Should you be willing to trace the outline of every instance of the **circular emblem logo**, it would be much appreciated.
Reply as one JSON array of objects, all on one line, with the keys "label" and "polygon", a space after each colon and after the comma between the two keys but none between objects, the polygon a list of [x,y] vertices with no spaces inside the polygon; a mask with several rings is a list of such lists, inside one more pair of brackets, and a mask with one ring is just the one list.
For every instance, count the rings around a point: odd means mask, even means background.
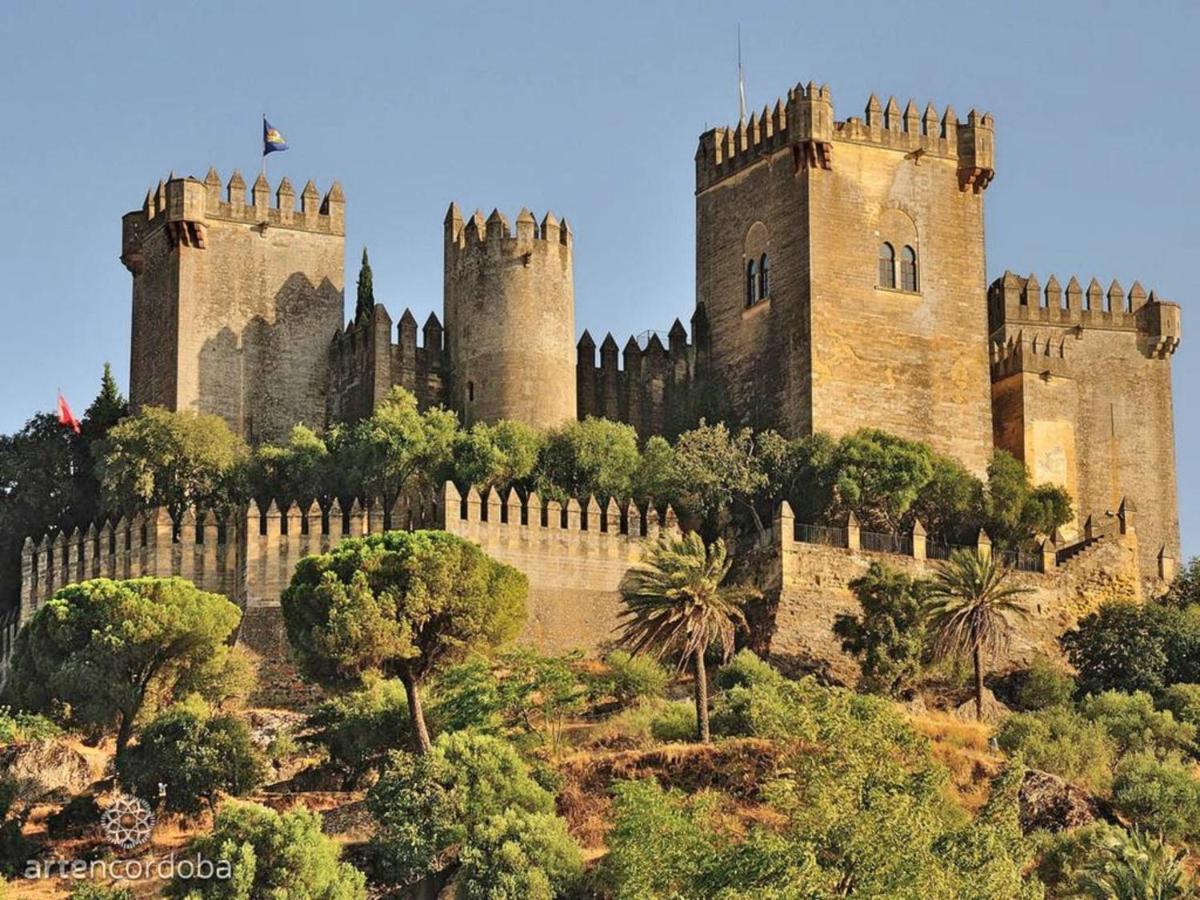
[{"label": "circular emblem logo", "polygon": [[100,818],[100,825],[106,839],[112,844],[122,849],[128,850],[146,843],[150,838],[155,822],[155,816],[150,806],[142,799],[130,796],[120,796],[105,809]]}]

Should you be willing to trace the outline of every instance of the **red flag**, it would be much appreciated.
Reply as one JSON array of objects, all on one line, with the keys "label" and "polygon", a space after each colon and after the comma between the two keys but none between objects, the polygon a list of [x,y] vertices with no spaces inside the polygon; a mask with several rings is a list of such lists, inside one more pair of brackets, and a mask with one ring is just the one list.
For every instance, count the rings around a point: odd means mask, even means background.
[{"label": "red flag", "polygon": [[72,412],[63,395],[59,391],[58,396],[58,408],[57,412],[59,424],[71,428],[75,434],[80,434],[81,430],[80,424]]}]

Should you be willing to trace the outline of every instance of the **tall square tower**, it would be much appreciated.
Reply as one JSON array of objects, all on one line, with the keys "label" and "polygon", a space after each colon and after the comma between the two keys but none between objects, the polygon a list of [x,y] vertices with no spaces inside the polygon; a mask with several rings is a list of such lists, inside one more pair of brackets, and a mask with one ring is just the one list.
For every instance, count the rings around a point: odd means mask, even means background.
[{"label": "tall square tower", "polygon": [[701,351],[736,419],[755,425],[774,427],[793,437],[823,430],[837,436],[868,425],[926,442],[982,475],[992,448],[983,209],[983,192],[993,175],[993,122],[973,111],[963,124],[949,107],[940,118],[931,105],[921,114],[911,102],[903,113],[894,99],[883,108],[873,96],[863,117],[836,122],[829,87],[797,85],[784,100],[732,128],[714,128],[701,136],[696,161],[697,245],[697,304],[706,325]]}]

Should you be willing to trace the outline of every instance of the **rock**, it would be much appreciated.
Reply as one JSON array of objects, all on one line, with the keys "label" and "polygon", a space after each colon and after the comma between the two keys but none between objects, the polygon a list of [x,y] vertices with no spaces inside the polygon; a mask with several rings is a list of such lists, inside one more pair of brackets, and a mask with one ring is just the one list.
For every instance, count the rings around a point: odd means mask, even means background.
[{"label": "rock", "polygon": [[266,749],[274,739],[284,734],[294,734],[303,729],[306,719],[303,713],[293,711],[276,709],[249,709],[242,715],[250,731],[252,741],[260,749]]},{"label": "rock", "polygon": [[20,797],[30,801],[57,799],[65,800],[89,787],[95,779],[87,756],[60,739],[10,745],[0,749],[0,770],[17,782]]},{"label": "rock", "polygon": [[[1011,710],[1007,706],[997,699],[991,690],[985,687],[982,696],[982,721],[989,723],[994,723],[1011,714]],[[976,710],[974,696],[954,709],[951,714],[955,718],[964,721],[976,721]]]},{"label": "rock", "polygon": [[1039,829],[1058,831],[1074,828],[1094,821],[1098,815],[1097,805],[1087,793],[1058,776],[1038,770],[1027,769],[1019,793],[1019,815],[1022,832],[1027,833]]}]

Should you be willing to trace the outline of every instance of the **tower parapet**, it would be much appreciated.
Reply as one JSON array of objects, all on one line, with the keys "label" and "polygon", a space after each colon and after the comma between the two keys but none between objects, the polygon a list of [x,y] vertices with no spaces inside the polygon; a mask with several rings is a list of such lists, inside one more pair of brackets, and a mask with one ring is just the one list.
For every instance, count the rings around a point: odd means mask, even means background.
[{"label": "tower parapet", "polygon": [[451,406],[460,412],[466,422],[518,419],[536,427],[554,427],[576,416],[572,255],[573,235],[567,220],[558,221],[549,211],[539,223],[528,209],[521,209],[513,227],[497,209],[485,220],[478,210],[465,222],[456,203],[451,205],[445,220],[444,259],[445,342],[450,374],[448,396]]},{"label": "tower parapet", "polygon": [[907,154],[928,155],[957,160],[961,189],[979,192],[987,187],[994,175],[994,120],[990,113],[981,114],[972,108],[965,122],[959,121],[950,105],[939,118],[937,108],[929,102],[922,113],[911,99],[902,111],[894,96],[883,106],[872,93],[861,117],[853,116],[843,121],[835,120],[830,87],[811,82],[790,88],[786,97],[734,127],[716,127],[701,135],[696,158],[696,188],[698,192],[715,185],[758,160],[786,148],[792,148],[794,167],[832,169],[835,142],[844,141],[888,147]]}]

